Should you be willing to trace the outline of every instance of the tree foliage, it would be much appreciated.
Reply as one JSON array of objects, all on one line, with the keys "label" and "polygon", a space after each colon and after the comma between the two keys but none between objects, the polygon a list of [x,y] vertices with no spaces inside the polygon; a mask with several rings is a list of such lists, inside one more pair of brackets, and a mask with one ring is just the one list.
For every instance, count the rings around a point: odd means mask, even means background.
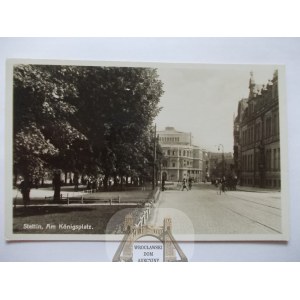
[{"label": "tree foliage", "polygon": [[84,75],[79,86],[79,95],[84,100],[80,102],[78,112],[78,118],[81,122],[83,127],[82,130],[87,137],[91,144],[95,158],[98,163],[100,168],[106,176],[117,174],[127,174],[129,169],[131,173],[144,165],[144,159],[149,148],[150,139],[149,135],[150,127],[154,118],[159,112],[158,104],[162,91],[162,84],[159,80],[156,70],[144,68],[85,68],[83,71]]},{"label": "tree foliage", "polygon": [[72,67],[32,65],[19,65],[14,68],[14,122],[13,126],[14,138],[14,162],[15,172],[25,176],[29,176],[44,168],[50,158],[54,156],[59,156],[69,145],[73,140],[85,138],[77,129],[70,124],[70,117],[76,112],[76,107],[68,100],[78,97],[76,87],[66,74],[72,74],[74,71]]},{"label": "tree foliage", "polygon": [[64,66],[46,65],[17,65],[14,69],[14,168],[16,173],[28,176],[47,166],[51,168],[59,168],[69,171],[79,170],[80,172],[91,173],[100,172],[106,176],[125,175],[146,175],[153,157],[151,146],[153,142],[150,131],[153,120],[159,111],[159,100],[163,92],[161,82],[155,69],[147,68],[106,67]]}]

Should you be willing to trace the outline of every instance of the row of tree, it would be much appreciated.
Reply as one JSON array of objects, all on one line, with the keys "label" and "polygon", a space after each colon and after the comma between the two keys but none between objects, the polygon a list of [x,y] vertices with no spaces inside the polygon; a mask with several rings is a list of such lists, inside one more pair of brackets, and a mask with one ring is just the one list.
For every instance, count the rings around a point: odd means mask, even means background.
[{"label": "row of tree", "polygon": [[13,92],[14,116],[13,121],[14,149],[14,173],[15,179],[20,175],[27,179],[33,176],[42,176],[46,170],[60,169],[66,172],[78,172],[82,174],[93,175],[104,174],[104,186],[107,186],[107,181],[110,176],[137,176],[147,178],[151,175],[153,164],[153,134],[151,130],[153,121],[159,112],[159,100],[163,93],[163,85],[158,76],[156,69],[148,68],[113,67],[69,66],[56,65],[15,65],[14,70]]}]

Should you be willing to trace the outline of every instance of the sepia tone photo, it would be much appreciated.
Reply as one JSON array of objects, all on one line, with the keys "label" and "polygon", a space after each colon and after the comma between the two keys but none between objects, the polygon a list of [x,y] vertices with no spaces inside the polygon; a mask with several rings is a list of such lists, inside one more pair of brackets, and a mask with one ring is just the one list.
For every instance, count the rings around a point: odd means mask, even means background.
[{"label": "sepia tone photo", "polygon": [[287,161],[285,113],[284,67],[277,65],[234,65],[188,64],[20,60],[7,60],[7,148],[6,234],[7,240],[113,240],[126,242],[123,238],[133,235],[137,239],[147,235],[168,237],[169,241],[212,241],[231,240],[286,241],[288,237],[288,224]]}]

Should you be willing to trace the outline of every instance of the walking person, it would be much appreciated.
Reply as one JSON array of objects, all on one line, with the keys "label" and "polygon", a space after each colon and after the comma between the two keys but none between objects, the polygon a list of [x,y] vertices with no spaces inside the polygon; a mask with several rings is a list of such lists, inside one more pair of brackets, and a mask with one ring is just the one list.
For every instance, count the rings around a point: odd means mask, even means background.
[{"label": "walking person", "polygon": [[222,192],[225,193],[226,187],[226,179],[224,175],[222,179],[221,178],[220,191],[220,195]]},{"label": "walking person", "polygon": [[215,181],[215,185],[217,189],[217,194],[221,194],[222,189],[221,180],[217,179]]},{"label": "walking person", "polygon": [[187,184],[187,182],[186,178],[184,178],[182,184],[182,192],[185,188],[188,192]]},{"label": "walking person", "polygon": [[165,191],[165,179],[163,177],[162,182],[162,191]]},{"label": "walking person", "polygon": [[192,188],[192,179],[190,176],[188,180],[189,190],[193,189]]}]

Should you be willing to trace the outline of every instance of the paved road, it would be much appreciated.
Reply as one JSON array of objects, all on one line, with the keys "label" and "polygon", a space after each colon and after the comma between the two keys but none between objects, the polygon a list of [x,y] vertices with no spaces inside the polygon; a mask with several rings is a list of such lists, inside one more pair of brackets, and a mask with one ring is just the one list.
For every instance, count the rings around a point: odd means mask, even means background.
[{"label": "paved road", "polygon": [[281,233],[281,222],[280,191],[258,193],[260,192],[232,191],[228,191],[224,194],[218,195],[215,187],[207,184],[203,184],[195,187],[190,191],[169,190],[161,193],[160,199],[156,206],[150,219],[148,224],[153,224],[162,225],[164,217],[168,216],[173,219],[173,233],[184,234],[189,233],[191,224],[196,234],[272,234]]}]

